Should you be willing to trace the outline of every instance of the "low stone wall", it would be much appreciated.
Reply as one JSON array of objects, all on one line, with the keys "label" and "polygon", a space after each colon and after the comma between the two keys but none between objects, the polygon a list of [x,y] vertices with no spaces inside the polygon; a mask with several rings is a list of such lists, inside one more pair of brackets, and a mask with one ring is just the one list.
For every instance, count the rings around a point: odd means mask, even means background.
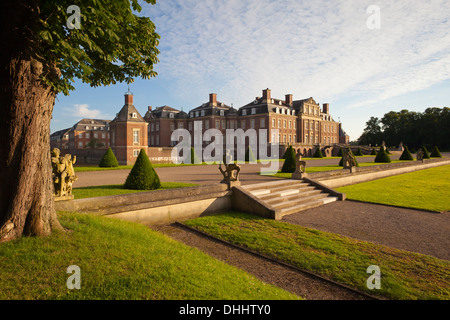
[{"label": "low stone wall", "polygon": [[94,214],[117,218],[124,220],[149,224],[163,224],[198,217],[204,215],[226,211],[231,209],[231,194],[226,184],[215,184],[213,185],[203,185],[203,186],[144,192],[122,195],[108,196],[95,198],[79,199],[57,202],[55,204],[57,211],[65,211]]},{"label": "low stone wall", "polygon": [[424,163],[416,161],[389,164],[365,167],[358,167],[356,173],[350,173],[348,169],[344,169],[327,172],[321,172],[308,174],[307,176],[316,180],[330,188],[335,188],[373,180],[395,175],[417,171],[450,164],[450,159],[446,158],[440,159],[429,159],[424,161]]}]

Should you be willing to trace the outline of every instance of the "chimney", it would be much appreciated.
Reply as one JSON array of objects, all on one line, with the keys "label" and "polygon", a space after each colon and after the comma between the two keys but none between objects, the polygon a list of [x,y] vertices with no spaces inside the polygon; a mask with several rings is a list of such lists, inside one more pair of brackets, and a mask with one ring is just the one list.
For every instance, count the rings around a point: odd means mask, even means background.
[{"label": "chimney", "polygon": [[323,106],[323,113],[328,114],[329,114],[329,105],[328,103],[324,103]]},{"label": "chimney", "polygon": [[209,100],[210,104],[214,105],[212,106],[217,106],[217,94],[215,93],[211,93],[209,96]]},{"label": "chimney", "polygon": [[148,111],[152,111],[152,106],[148,106]]},{"label": "chimney", "polygon": [[266,88],[268,89],[263,90],[263,102],[271,103],[271,93],[270,89]]},{"label": "chimney", "polygon": [[292,105],[293,103],[293,95],[291,94],[286,94],[285,97],[285,103],[288,105]]},{"label": "chimney", "polygon": [[133,105],[133,95],[129,90],[126,94],[125,92],[125,105]]}]

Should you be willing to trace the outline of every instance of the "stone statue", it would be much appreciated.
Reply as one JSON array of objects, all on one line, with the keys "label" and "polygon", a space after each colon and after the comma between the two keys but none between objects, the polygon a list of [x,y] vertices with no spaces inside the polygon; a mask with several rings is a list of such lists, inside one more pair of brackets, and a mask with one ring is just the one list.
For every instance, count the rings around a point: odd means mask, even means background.
[{"label": "stone statue", "polygon": [[423,164],[424,161],[424,153],[422,149],[423,148],[419,148],[419,149],[416,156],[417,161],[422,161]]},{"label": "stone statue", "polygon": [[239,181],[239,178],[240,166],[234,163],[232,163],[232,156],[229,149],[227,149],[226,152],[223,157],[223,163],[225,167],[225,170],[222,169],[222,164],[219,165],[219,169],[223,176],[224,177],[221,183],[226,183],[230,185],[231,182],[235,182]]},{"label": "stone statue", "polygon": [[295,179],[301,179],[307,175],[306,172],[306,161],[303,161],[300,149],[298,149],[296,154],[295,157],[296,163],[296,167],[295,171],[292,175],[292,178]]},{"label": "stone statue", "polygon": [[343,152],[343,168],[346,169],[350,169],[351,172],[354,172],[356,167],[356,160],[350,149],[344,149]]},{"label": "stone statue", "polygon": [[60,155],[60,151],[58,148],[54,148],[51,152],[52,169],[52,173],[54,185],[54,196],[60,198],[73,198],[72,191],[72,187],[73,183],[77,180],[73,166],[76,161],[76,156],[72,157],[69,153],[62,157]]}]

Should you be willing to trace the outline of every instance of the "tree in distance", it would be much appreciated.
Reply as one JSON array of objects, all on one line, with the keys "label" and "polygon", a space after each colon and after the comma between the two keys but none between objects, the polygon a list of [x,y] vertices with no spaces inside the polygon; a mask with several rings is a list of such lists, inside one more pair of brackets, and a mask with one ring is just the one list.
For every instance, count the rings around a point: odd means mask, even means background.
[{"label": "tree in distance", "polygon": [[411,161],[415,159],[413,157],[407,146],[404,146],[404,150],[402,154],[399,159],[400,160],[406,160]]},{"label": "tree in distance", "polygon": [[430,156],[430,157],[435,158],[442,158],[442,156],[437,146],[434,146],[434,148],[431,153]]},{"label": "tree in distance", "polygon": [[321,148],[317,148],[313,156],[313,158],[323,158],[323,155],[320,149]]},{"label": "tree in distance", "polygon": [[135,163],[127,178],[124,186],[126,189],[139,190],[153,190],[160,189],[161,185],[159,177],[153,167],[144,149],[141,150]]},{"label": "tree in distance", "polygon": [[119,165],[117,160],[110,146],[101,160],[99,164],[99,167],[118,167]]},{"label": "tree in distance", "polygon": [[386,151],[384,146],[381,146],[375,158],[375,163],[390,163],[391,161],[391,160],[387,152]]},{"label": "tree in distance", "polygon": [[295,152],[292,146],[289,146],[285,153],[285,158],[283,166],[281,170],[282,173],[294,173],[296,168],[296,165]]},{"label": "tree in distance", "polygon": [[98,0],[94,1],[50,0],[31,1],[27,0],[0,1],[0,11],[2,26],[0,41],[3,45],[0,61],[0,76],[2,83],[0,98],[2,109],[0,152],[0,242],[13,240],[24,236],[47,236],[55,229],[63,229],[57,218],[54,203],[50,145],[50,124],[56,96],[60,93],[68,95],[77,80],[94,87],[125,82],[132,83],[137,76],[146,79],[156,76],[154,66],[158,61],[159,36],[152,21],[141,14],[141,3],[155,4],[155,0]]}]

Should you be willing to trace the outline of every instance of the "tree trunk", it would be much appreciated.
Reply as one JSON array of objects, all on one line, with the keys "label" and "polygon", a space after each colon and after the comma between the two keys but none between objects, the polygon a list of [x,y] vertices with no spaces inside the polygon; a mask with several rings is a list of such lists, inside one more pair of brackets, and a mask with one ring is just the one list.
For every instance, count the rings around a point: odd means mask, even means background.
[{"label": "tree trunk", "polygon": [[2,30],[0,36],[0,41],[3,45],[0,61],[0,82],[1,86],[0,97],[1,114],[0,131],[0,242],[16,239],[24,235],[35,236],[42,236],[49,235],[54,228],[61,228],[54,209],[52,172],[50,154],[50,124],[56,93],[41,81],[41,76],[49,68],[38,61],[33,54],[38,42],[36,40],[38,8],[34,1],[4,1],[11,4],[2,4],[1,11]]}]

